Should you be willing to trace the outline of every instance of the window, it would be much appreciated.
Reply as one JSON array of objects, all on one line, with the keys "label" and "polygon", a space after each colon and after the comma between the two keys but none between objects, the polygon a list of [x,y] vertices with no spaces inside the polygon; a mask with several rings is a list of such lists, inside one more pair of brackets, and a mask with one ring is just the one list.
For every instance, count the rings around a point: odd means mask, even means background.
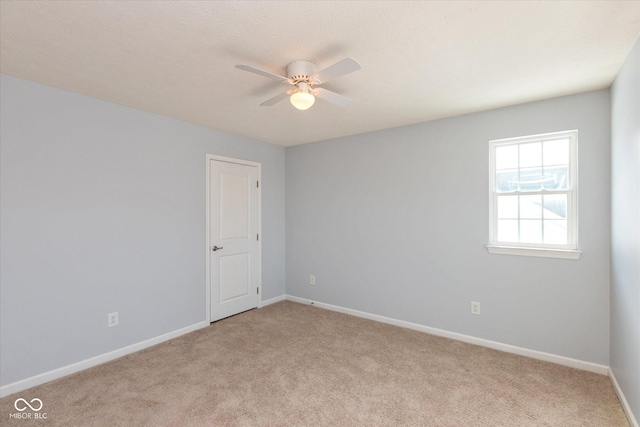
[{"label": "window", "polygon": [[577,259],[581,253],[577,250],[577,130],[556,133],[490,141],[490,244],[486,247],[492,253]]}]

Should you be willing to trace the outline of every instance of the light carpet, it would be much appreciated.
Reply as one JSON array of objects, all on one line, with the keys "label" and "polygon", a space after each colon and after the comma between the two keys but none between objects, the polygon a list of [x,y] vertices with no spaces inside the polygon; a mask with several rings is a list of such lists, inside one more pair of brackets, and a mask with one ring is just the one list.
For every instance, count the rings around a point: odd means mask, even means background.
[{"label": "light carpet", "polygon": [[[4,398],[0,400],[1,424],[22,426],[313,426],[629,426],[608,377],[325,310],[311,306],[285,301],[219,321],[205,328],[102,365]],[[14,402],[18,397],[42,399],[46,420],[9,419],[9,413],[15,413]]]}]

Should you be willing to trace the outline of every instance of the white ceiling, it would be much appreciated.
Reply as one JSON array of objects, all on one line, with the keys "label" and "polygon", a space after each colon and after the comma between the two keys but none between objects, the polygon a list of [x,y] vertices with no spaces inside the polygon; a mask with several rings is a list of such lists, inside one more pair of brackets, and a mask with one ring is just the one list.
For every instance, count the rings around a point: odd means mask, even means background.
[{"label": "white ceiling", "polygon": [[[640,1],[422,1],[270,1],[0,1],[0,72],[213,128],[284,146],[289,146],[608,87],[640,32]],[[294,60],[312,60],[322,69],[346,57],[354,57],[363,69],[328,83],[325,87],[355,100],[344,109],[319,100],[309,111],[296,111],[286,100],[270,108],[258,105],[284,89],[278,82],[234,68],[235,64],[246,64],[286,76],[285,65]]]}]

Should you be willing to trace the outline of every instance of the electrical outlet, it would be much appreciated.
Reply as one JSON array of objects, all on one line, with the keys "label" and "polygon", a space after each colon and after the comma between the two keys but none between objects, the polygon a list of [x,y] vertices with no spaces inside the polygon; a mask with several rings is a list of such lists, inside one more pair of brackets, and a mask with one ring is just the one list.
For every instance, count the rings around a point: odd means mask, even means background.
[{"label": "electrical outlet", "polygon": [[309,284],[311,285],[315,285],[315,276],[313,275],[311,275],[309,280]]},{"label": "electrical outlet", "polygon": [[480,315],[480,302],[476,302],[472,301],[471,304],[471,314],[478,315]]},{"label": "electrical outlet", "polygon": [[118,312],[116,312],[108,314],[108,327],[112,327],[117,326],[119,322],[118,319]]}]

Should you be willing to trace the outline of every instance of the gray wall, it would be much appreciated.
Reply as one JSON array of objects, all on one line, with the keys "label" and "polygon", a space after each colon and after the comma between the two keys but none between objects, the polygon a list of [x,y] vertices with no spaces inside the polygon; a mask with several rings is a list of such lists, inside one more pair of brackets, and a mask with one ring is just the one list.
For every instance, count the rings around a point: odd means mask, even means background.
[{"label": "gray wall", "polygon": [[[286,148],[286,214],[287,264],[286,289],[288,294],[472,336],[606,365],[609,361],[610,201],[610,120],[609,90],[588,93],[321,142]],[[573,129],[579,129],[579,247],[584,253],[579,261],[488,254],[485,246],[488,241],[488,149],[490,140]],[[470,301],[481,302],[482,315],[470,315]],[[316,275],[316,286],[309,286],[310,274]]]},{"label": "gray wall", "polygon": [[632,50],[611,88],[612,138],[612,202],[611,311],[611,368],[636,418],[640,420],[640,164],[640,40],[637,40]]},{"label": "gray wall", "polygon": [[[284,148],[235,136],[3,75],[1,79],[1,283],[0,378],[4,385],[204,321],[205,317],[205,163],[206,152],[262,162],[263,300],[284,294]],[[107,313],[119,311],[120,326],[107,329]]]}]

